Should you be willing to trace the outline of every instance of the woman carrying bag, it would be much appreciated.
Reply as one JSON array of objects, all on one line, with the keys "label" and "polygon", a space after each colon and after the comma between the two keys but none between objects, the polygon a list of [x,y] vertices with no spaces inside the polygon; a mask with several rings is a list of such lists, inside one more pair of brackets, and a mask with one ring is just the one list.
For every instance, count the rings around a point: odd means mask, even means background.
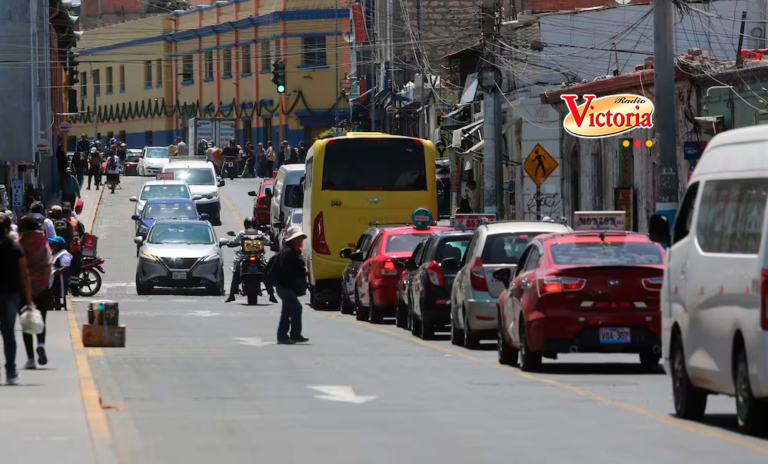
[{"label": "woman carrying bag", "polygon": [[[45,322],[47,312],[53,308],[53,296],[50,289],[51,279],[51,256],[46,237],[37,220],[28,215],[20,220],[20,233],[19,242],[23,249],[26,256],[27,266],[30,278],[31,296],[37,308],[41,313],[42,321]],[[35,355],[33,335],[25,332],[23,338],[28,359],[23,369],[36,369]],[[47,365],[47,358],[45,348],[45,327],[42,332],[37,335],[37,351],[39,365]]]}]

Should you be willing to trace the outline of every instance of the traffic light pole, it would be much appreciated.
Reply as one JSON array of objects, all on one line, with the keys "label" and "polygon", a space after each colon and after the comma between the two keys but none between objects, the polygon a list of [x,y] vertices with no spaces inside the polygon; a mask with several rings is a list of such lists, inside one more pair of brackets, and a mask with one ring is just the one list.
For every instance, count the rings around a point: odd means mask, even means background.
[{"label": "traffic light pole", "polygon": [[[280,93],[279,94],[279,130],[279,139],[278,143],[279,143],[281,148],[279,149],[282,149],[283,134],[283,98],[284,94]],[[277,158],[279,159],[279,155]]]}]

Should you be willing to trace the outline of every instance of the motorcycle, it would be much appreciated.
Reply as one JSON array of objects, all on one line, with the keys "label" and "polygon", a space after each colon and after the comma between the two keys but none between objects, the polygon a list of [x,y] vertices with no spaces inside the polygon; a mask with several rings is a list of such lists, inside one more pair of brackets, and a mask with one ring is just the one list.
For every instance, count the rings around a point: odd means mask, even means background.
[{"label": "motorcycle", "polygon": [[232,157],[225,157],[223,165],[223,169],[226,176],[231,180],[238,176],[237,171],[236,158]]},{"label": "motorcycle", "polygon": [[[255,233],[242,236],[240,245],[241,249],[234,261],[234,265],[232,269],[234,273],[234,266],[240,266],[240,284],[239,293],[247,298],[247,305],[258,305],[258,297],[261,292],[261,286],[266,268],[267,262],[265,250],[265,245],[269,244],[265,236]],[[229,232],[229,235],[234,235],[234,232]]]},{"label": "motorcycle", "polygon": [[102,266],[105,261],[103,258],[93,257],[95,258],[83,258],[83,264],[81,268],[80,280],[78,286],[78,292],[80,296],[90,297],[98,293],[102,285],[102,279],[99,273],[105,274],[105,272]]}]

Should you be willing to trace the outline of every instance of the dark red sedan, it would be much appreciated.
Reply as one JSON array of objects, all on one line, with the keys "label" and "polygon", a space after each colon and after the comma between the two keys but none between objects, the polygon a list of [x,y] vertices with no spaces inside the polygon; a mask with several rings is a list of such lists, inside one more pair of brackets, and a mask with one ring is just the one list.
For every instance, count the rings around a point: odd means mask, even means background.
[{"label": "dark red sedan", "polygon": [[541,235],[533,239],[522,255],[513,276],[508,269],[496,271],[493,276],[507,283],[507,290],[499,297],[499,361],[504,364],[517,364],[519,356],[521,369],[529,371],[539,368],[543,357],[555,359],[560,353],[638,353],[643,366],[656,366],[661,356],[661,326],[660,299],[665,257],[661,246],[649,240],[646,235],[626,232],[602,232],[596,231],[557,235]]},{"label": "dark red sedan", "polygon": [[253,208],[253,216],[258,220],[259,224],[264,226],[270,224],[270,201],[271,195],[274,190],[274,179],[266,179],[261,184],[257,192],[249,192],[248,195],[255,197]]}]

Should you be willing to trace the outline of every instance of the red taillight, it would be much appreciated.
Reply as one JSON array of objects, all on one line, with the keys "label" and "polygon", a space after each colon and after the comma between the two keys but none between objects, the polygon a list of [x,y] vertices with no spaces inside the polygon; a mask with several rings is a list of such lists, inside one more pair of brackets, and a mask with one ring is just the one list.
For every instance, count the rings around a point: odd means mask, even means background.
[{"label": "red taillight", "polygon": [[768,302],[766,301],[768,298],[768,269],[762,269],[761,274],[761,319],[761,330],[768,330]]},{"label": "red taillight", "polygon": [[381,273],[381,275],[398,275],[399,273],[394,263],[390,257],[389,259],[388,259],[384,262],[383,267]]},{"label": "red taillight", "polygon": [[256,257],[254,256],[250,256],[249,259],[251,261],[256,261]]},{"label": "red taillight", "polygon": [[482,261],[480,257],[476,257],[473,263],[470,273],[470,282],[473,289],[477,291],[489,291],[489,290]]},{"label": "red taillight", "polygon": [[443,286],[443,276],[442,271],[440,266],[437,261],[432,260],[426,268],[427,275],[429,283],[435,286]]},{"label": "red taillight", "polygon": [[131,165],[131,163],[126,163],[125,165],[126,167],[130,167]]},{"label": "red taillight", "polygon": [[662,287],[663,281],[663,277],[658,277],[654,278],[646,278],[642,279],[642,284],[645,289],[651,291],[660,291]]},{"label": "red taillight", "polygon": [[578,278],[549,276],[538,280],[537,285],[539,296],[551,293],[557,293],[575,291],[580,291],[586,286],[586,279]]},{"label": "red taillight", "polygon": [[267,200],[266,196],[262,196],[262,197],[257,198],[257,205],[262,206],[266,206],[267,204]]},{"label": "red taillight", "polygon": [[320,212],[315,219],[314,223],[313,240],[313,249],[316,253],[330,255],[330,250],[327,244],[324,232],[324,227],[323,214],[324,213]]}]

